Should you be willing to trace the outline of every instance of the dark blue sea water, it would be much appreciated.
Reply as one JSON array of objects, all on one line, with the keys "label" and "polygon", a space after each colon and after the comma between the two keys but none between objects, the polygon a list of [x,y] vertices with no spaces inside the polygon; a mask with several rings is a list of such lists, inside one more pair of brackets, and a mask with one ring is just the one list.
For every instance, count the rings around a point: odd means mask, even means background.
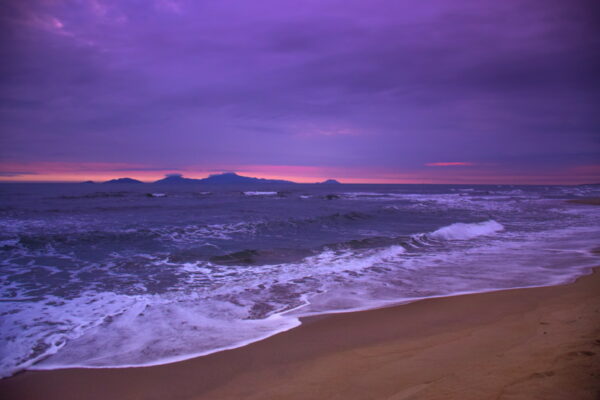
[{"label": "dark blue sea water", "polygon": [[297,326],[301,316],[379,307],[428,297],[520,287],[561,284],[572,280],[600,262],[591,250],[597,247],[600,236],[600,207],[569,204],[564,199],[600,195],[598,187],[524,186],[390,185],[320,185],[248,186],[164,185],[2,184],[0,190],[0,377],[28,368],[98,367],[160,364],[243,345]]}]

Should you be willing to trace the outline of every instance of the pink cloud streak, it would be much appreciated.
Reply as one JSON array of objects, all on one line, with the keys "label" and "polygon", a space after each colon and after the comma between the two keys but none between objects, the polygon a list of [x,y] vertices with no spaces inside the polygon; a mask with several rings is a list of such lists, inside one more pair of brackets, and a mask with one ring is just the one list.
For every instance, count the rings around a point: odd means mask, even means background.
[{"label": "pink cloud streak", "polygon": [[435,162],[431,163],[427,163],[424,165],[431,167],[436,167],[455,166],[471,166],[475,165],[475,163],[469,162]]}]

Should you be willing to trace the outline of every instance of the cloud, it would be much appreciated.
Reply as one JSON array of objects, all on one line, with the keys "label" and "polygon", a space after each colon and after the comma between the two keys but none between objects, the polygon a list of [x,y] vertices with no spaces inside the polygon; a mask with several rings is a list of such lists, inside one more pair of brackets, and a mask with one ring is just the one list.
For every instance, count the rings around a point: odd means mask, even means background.
[{"label": "cloud", "polygon": [[0,171],[0,176],[3,177],[15,177],[27,175],[34,175],[38,174],[36,172],[26,171]]},{"label": "cloud", "polygon": [[133,164],[170,171],[201,163],[206,168],[222,165],[290,165],[406,171],[426,169],[431,160],[469,160],[474,164],[495,164],[497,168],[542,171],[555,166],[565,169],[593,163],[600,155],[597,106],[600,102],[600,58],[596,51],[600,38],[595,3],[584,0],[565,1],[519,0],[508,2],[445,1],[339,0],[302,1],[298,7],[272,0],[243,3],[158,0],[143,8],[134,0],[46,1],[27,0],[0,4],[0,57],[0,157],[6,161]]},{"label": "cloud", "polygon": [[426,163],[425,165],[429,167],[442,167],[467,166],[474,166],[475,164],[471,162],[434,162],[432,163]]}]

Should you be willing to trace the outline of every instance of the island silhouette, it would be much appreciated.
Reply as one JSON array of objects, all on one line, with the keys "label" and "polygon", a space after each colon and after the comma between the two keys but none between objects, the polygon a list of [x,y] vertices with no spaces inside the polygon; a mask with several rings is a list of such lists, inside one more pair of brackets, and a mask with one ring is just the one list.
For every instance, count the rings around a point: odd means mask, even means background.
[{"label": "island silhouette", "polygon": [[[249,184],[299,184],[296,182],[285,180],[258,178],[239,175],[234,172],[223,172],[225,173],[212,174],[205,178],[197,179],[185,177],[181,174],[176,173],[172,174],[168,174],[163,178],[151,183],[154,184],[167,184],[171,185],[192,184],[221,184],[226,185]],[[145,182],[127,177],[110,180],[102,183],[107,184],[136,184]],[[318,184],[341,184],[338,180],[328,179],[322,182],[318,182]],[[84,183],[94,183],[89,180]]]}]

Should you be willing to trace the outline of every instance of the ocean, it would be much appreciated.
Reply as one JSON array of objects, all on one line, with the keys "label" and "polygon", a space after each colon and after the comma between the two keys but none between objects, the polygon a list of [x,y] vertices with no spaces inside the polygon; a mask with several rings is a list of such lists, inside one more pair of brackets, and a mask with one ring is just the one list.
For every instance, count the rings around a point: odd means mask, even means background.
[{"label": "ocean", "polygon": [[124,184],[0,184],[0,377],[7,377],[23,369],[92,368],[158,365],[241,346],[298,326],[303,316],[377,308],[426,298],[505,289],[569,283],[600,263],[596,250],[600,236],[600,207],[566,203],[565,199],[600,195],[599,186],[401,185],[269,185],[239,186]]}]

